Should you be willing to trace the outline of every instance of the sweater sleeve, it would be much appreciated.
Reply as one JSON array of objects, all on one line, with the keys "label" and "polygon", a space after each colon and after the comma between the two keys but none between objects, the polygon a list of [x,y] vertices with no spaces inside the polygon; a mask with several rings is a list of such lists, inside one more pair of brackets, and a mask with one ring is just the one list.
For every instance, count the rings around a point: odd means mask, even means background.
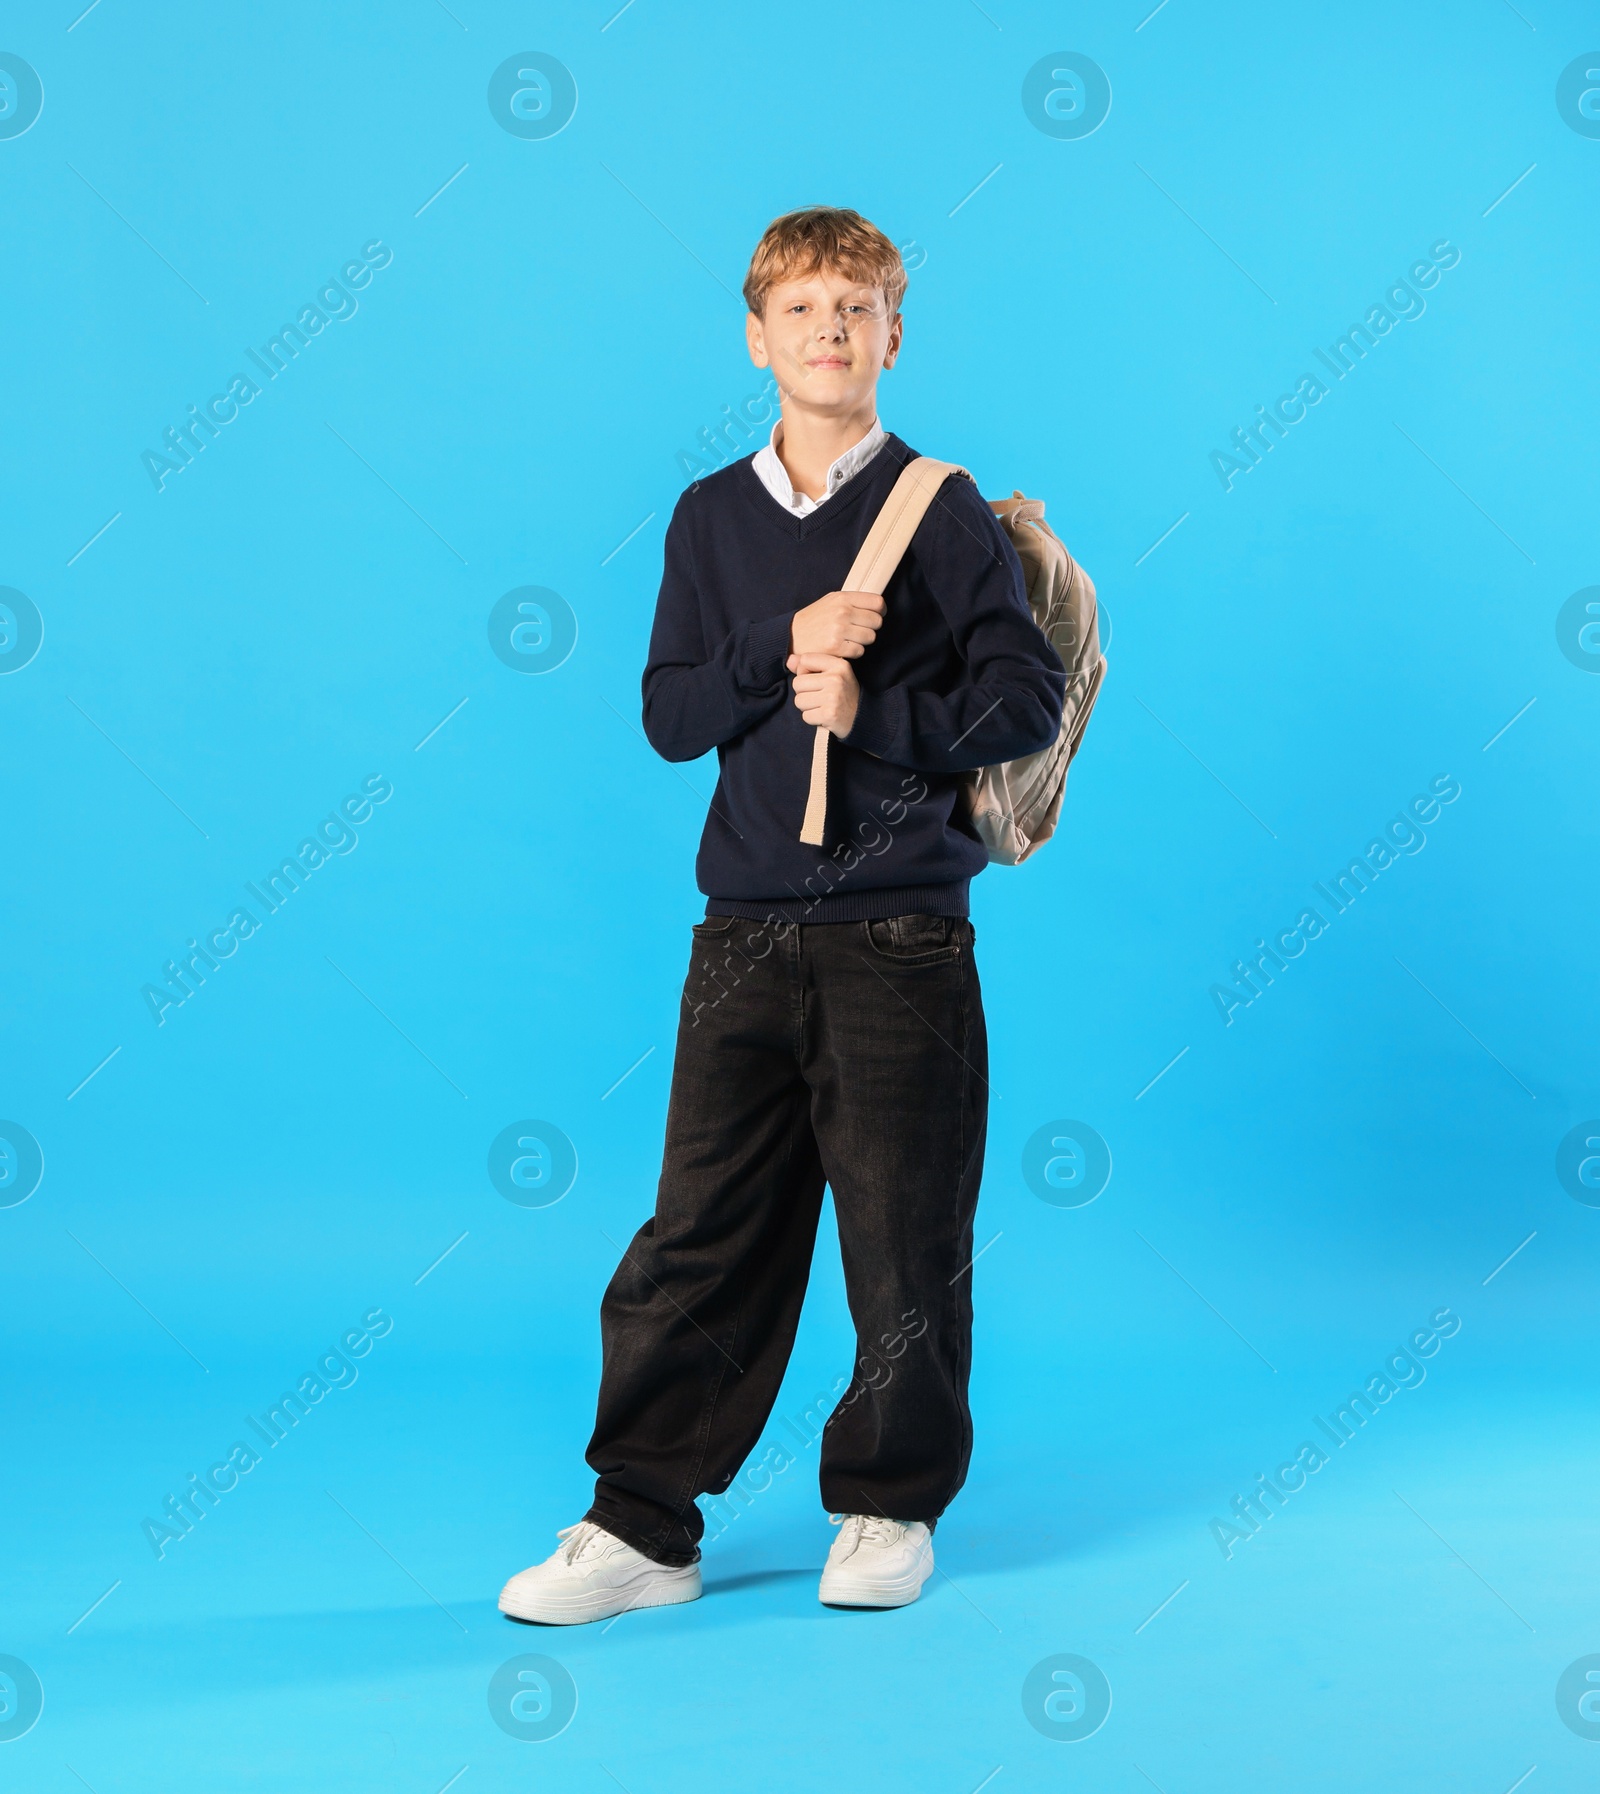
[{"label": "sweater sleeve", "polygon": [[791,613],[739,625],[708,651],[695,575],[689,519],[690,491],[679,498],[666,535],[664,566],[642,686],[644,732],[651,745],[667,761],[690,761],[745,732],[785,700]]},{"label": "sweater sleeve", "polygon": [[957,773],[1009,760],[1048,748],[1060,731],[1066,679],[1063,663],[1031,616],[1020,559],[996,517],[970,481],[955,475],[946,481],[912,543],[927,583],[944,616],[965,667],[966,678],[942,692],[901,685],[861,692],[855,722],[843,742],[891,763],[922,772]]}]

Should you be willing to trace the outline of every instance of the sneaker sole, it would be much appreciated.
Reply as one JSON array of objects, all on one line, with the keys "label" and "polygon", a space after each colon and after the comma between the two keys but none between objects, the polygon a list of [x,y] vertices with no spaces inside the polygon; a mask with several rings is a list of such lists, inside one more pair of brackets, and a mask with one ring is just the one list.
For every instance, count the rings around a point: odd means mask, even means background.
[{"label": "sneaker sole", "polygon": [[854,1580],[845,1574],[831,1575],[825,1572],[819,1585],[819,1602],[836,1607],[887,1609],[911,1604],[917,1600],[934,1567],[930,1551],[906,1577],[893,1581]]},{"label": "sneaker sole", "polygon": [[584,1624],[614,1617],[630,1611],[686,1603],[699,1598],[703,1591],[698,1565],[681,1572],[655,1576],[636,1588],[599,1591],[591,1595],[571,1598],[520,1598],[503,1592],[498,1603],[499,1611],[511,1618],[534,1623],[554,1625]]}]

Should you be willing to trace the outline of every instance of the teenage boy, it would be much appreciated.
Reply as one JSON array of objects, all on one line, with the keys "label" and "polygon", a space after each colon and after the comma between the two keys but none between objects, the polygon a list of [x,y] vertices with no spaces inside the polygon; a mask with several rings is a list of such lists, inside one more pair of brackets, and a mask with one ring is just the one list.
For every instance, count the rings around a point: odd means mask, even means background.
[{"label": "teenage boy", "polygon": [[[696,864],[707,917],[696,926],[680,1018],[657,1206],[627,1249],[602,1301],[603,1374],[588,1462],[599,1475],[593,1505],[550,1558],[508,1581],[499,1608],[521,1619],[568,1624],[699,1596],[700,1494],[724,1492],[761,1435],[784,1374],[802,1307],[825,1184],[832,1188],[859,1367],[821,1436],[820,1495],[839,1527],[818,1592],[832,1606],[894,1607],[915,1600],[932,1569],[931,1531],[968,1471],[973,1228],[987,1117],[986,1034],[967,906],[969,881],[987,862],[958,790],[962,772],[1047,748],[1061,726],[1065,669],[1030,615],[1017,553],[973,483],[946,480],[883,597],[838,589],[913,448],[877,423],[876,382],[900,355],[906,271],[892,242],[854,211],[814,207],[774,220],[758,243],[744,287],[750,358],[777,375],[782,407],[768,446],[692,484],[675,506],[643,686],[644,728],[653,747],[670,762],[718,751],[720,770]],[[820,849],[799,841],[818,725],[828,730],[827,838]]]}]

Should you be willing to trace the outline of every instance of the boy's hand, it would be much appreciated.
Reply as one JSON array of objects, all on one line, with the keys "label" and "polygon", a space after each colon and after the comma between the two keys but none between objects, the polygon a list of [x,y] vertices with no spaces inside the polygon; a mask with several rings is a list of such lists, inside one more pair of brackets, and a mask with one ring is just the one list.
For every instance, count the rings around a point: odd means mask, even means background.
[{"label": "boy's hand", "polygon": [[882,623],[886,603],[881,595],[855,592],[834,591],[794,613],[791,624],[791,651],[803,655],[822,655],[851,659],[859,657],[873,641]]},{"label": "boy's hand", "polygon": [[817,653],[796,653],[789,656],[786,664],[794,677],[794,700],[807,724],[826,728],[836,737],[845,737],[853,726],[859,702],[860,688],[849,662],[842,657]]}]

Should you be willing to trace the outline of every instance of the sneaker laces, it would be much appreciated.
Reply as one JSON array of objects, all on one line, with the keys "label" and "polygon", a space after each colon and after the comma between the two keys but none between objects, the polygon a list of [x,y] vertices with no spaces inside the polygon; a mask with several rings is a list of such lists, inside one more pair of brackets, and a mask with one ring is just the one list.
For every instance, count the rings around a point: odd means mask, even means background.
[{"label": "sneaker laces", "polygon": [[562,1541],[557,1553],[570,1565],[591,1552],[591,1547],[597,1550],[612,1537],[596,1524],[586,1520],[559,1530],[557,1536]]},{"label": "sneaker laces", "polygon": [[864,1542],[888,1548],[901,1541],[905,1531],[903,1523],[879,1515],[833,1514],[829,1516],[830,1524],[841,1527],[840,1540],[843,1545],[842,1555],[849,1556]]}]

